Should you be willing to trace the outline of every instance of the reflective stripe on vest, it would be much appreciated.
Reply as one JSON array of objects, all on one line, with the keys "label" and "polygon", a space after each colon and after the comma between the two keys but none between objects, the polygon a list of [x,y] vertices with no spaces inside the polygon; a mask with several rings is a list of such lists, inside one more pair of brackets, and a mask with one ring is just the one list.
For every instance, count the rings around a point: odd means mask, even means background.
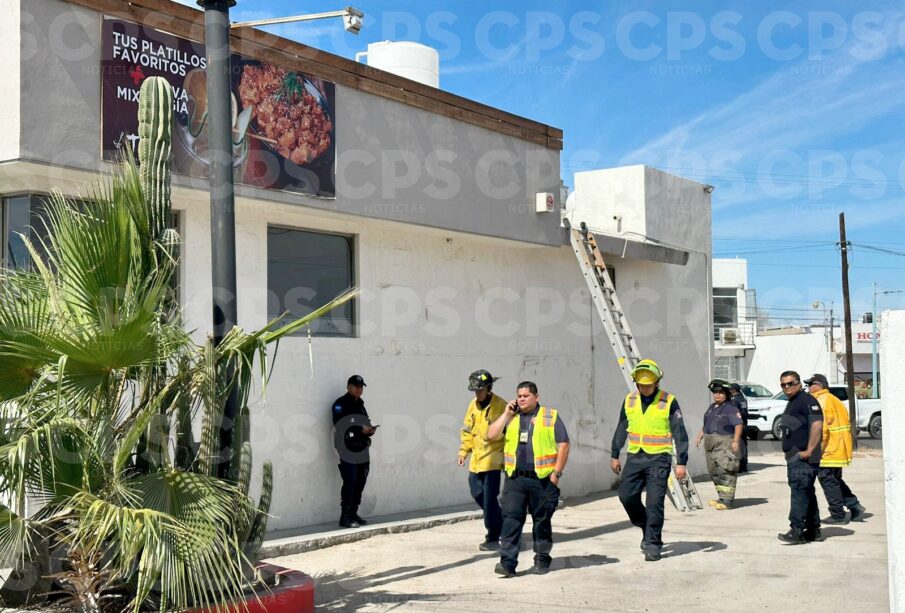
[{"label": "reflective stripe on vest", "polygon": [[[534,469],[539,477],[544,478],[554,471],[558,450],[555,440],[555,422],[558,417],[558,413],[554,408],[540,407],[533,424],[530,428],[532,432],[532,446],[534,454]],[[504,450],[504,467],[508,476],[513,476],[516,468],[516,453],[519,442],[519,424],[517,419],[513,418],[506,430]]]},{"label": "reflective stripe on vest", "polygon": [[675,397],[662,390],[658,390],[657,395],[646,410],[642,412],[640,394],[636,391],[627,395],[624,404],[624,408],[628,422],[628,453],[635,453],[642,451],[649,454],[671,453],[673,449],[673,440],[669,420],[669,411]]}]

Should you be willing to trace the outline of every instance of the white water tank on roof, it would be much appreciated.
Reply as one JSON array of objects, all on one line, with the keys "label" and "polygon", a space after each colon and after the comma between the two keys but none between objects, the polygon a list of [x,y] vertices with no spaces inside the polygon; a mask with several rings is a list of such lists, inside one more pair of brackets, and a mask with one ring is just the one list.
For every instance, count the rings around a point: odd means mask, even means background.
[{"label": "white water tank on roof", "polygon": [[356,59],[367,56],[367,65],[434,87],[439,87],[439,53],[435,49],[419,43],[403,41],[397,42],[389,41],[368,44],[368,51],[357,54]]}]

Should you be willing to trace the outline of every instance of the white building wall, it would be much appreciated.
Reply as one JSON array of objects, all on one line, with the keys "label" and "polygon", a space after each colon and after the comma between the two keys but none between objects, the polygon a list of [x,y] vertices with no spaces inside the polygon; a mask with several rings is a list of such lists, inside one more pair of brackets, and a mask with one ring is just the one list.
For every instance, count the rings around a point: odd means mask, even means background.
[{"label": "white building wall", "polygon": [[713,262],[713,283],[714,287],[747,287],[747,261],[743,259],[729,259],[715,258]]},{"label": "white building wall", "polygon": [[822,332],[814,333],[788,334],[756,337],[756,346],[746,379],[751,382],[759,383],[775,392],[779,391],[778,383],[782,372],[788,370],[794,370],[804,378],[816,373],[826,374],[833,383],[832,373],[836,370],[835,356],[827,351],[825,337]]},{"label": "white building wall", "polygon": [[[21,12],[19,2],[4,3],[4,17],[0,22],[0,56],[4,61],[4,67],[0,74],[0,89],[3,93],[0,97],[0,130],[0,161],[13,160],[19,158],[20,142],[20,74],[20,59],[22,51],[21,21]],[[23,50],[27,53],[34,53],[38,50],[32,45]]]},{"label": "white building wall", "polygon": [[[885,444],[883,448],[886,491],[886,506],[890,596],[890,611],[896,612],[905,610],[905,524],[901,520],[902,510],[905,506],[905,445]],[[900,342],[905,336],[905,310],[893,311],[884,311],[880,326],[881,332],[881,343],[884,349],[885,359],[882,365],[883,395],[888,398],[901,398],[905,393],[905,379],[900,374],[905,371],[905,343]],[[898,410],[884,412],[883,420],[884,440],[889,441],[901,441],[905,435],[905,412]]]},{"label": "white building wall", "polygon": [[[486,368],[501,378],[495,391],[510,399],[519,380],[536,380],[542,401],[561,410],[574,444],[563,488],[566,497],[607,489],[616,482],[609,468],[610,445],[625,387],[570,247],[553,248],[321,212],[286,205],[239,199],[237,205],[239,324],[251,330],[266,323],[267,224],[356,235],[361,336],[357,338],[313,337],[310,348],[306,337],[291,337],[280,344],[266,398],[254,403],[252,427],[256,474],[265,458],[274,462],[276,483],[270,528],[276,530],[335,520],[340,482],[332,445],[331,401],[345,392],[345,378],[359,372],[369,384],[363,397],[375,423],[382,424],[373,444],[371,474],[362,505],[363,515],[378,515],[469,502],[465,470],[454,466],[460,423],[472,394],[466,390],[467,375],[476,368]],[[693,437],[707,404],[706,383],[709,372],[708,313],[705,296],[707,269],[702,256],[685,267],[633,260],[613,261],[626,310],[632,318],[642,351],[658,360],[666,372],[664,387],[678,396]],[[210,317],[210,246],[206,195],[177,188],[174,203],[184,216],[184,305],[188,325],[205,335]],[[702,458],[692,453],[691,471],[704,471]]]}]

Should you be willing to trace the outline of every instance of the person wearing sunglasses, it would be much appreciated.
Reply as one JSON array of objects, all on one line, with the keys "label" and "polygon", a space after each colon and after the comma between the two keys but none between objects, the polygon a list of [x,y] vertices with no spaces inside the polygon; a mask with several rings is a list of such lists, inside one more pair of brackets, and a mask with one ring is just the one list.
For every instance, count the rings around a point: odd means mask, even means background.
[{"label": "person wearing sunglasses", "polygon": [[823,431],[823,412],[817,400],[803,389],[799,374],[794,371],[784,371],[780,377],[780,386],[789,400],[781,418],[782,447],[787,463],[787,479],[791,491],[790,530],[777,535],[779,540],[793,545],[822,540],[815,486],[821,459],[821,442]]}]

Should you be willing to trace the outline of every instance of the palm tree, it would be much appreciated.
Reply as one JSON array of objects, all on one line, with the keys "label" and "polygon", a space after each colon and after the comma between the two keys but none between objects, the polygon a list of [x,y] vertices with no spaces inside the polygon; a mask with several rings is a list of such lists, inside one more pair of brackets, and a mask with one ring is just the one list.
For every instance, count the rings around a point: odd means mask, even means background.
[{"label": "palm tree", "polygon": [[[47,238],[36,245],[23,238],[32,257],[33,270],[0,270],[0,561],[17,567],[18,592],[8,584],[0,595],[19,602],[41,599],[51,587],[67,592],[82,611],[100,611],[113,599],[118,609],[171,611],[238,600],[256,579],[252,563],[265,529],[272,487],[272,467],[265,462],[261,499],[256,503],[248,496],[252,462],[248,404],[254,376],[266,383],[266,347],[353,297],[352,290],[306,317],[287,323],[278,318],[253,334],[236,327],[215,347],[211,339],[197,345],[183,328],[170,284],[178,261],[178,235],[169,227],[169,145],[143,137],[140,170],[128,153],[115,172],[77,203],[56,195],[49,202],[44,218]],[[230,480],[217,478],[218,431],[225,398],[235,389],[240,409]],[[169,87],[164,80],[148,79],[142,87],[142,109],[156,122],[171,126]],[[201,418],[200,441],[195,441],[191,424]]]}]

